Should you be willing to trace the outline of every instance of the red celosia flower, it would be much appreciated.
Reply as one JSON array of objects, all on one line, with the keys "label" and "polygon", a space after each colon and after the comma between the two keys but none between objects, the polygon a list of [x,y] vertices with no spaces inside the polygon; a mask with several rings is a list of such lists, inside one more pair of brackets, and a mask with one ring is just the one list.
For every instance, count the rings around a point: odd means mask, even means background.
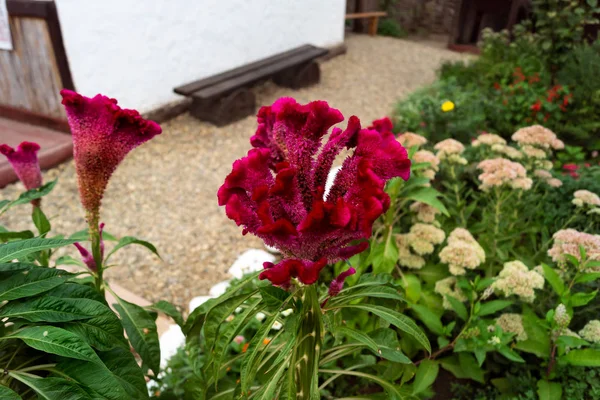
[{"label": "red celosia flower", "polygon": [[352,267],[347,270],[339,274],[331,283],[329,288],[328,295],[331,297],[337,296],[343,288],[346,277],[353,275],[357,271]]},{"label": "red celosia flower", "polygon": [[143,119],[137,111],[119,108],[116,100],[99,94],[93,98],[88,98],[68,90],[62,90],[61,93],[72,133],[74,157],[78,179],[81,201],[94,225],[97,223],[101,201],[110,177],[120,163],[131,150],[162,132],[160,126],[154,122]]},{"label": "red celosia flower", "polygon": [[540,100],[538,100],[531,106],[531,110],[535,112],[539,112],[541,109],[542,105]]},{"label": "red celosia flower", "polygon": [[[352,243],[370,237],[373,223],[389,206],[389,197],[384,191],[385,181],[393,177],[410,178],[410,164],[406,151],[393,135],[389,119],[375,121],[372,129],[361,129],[358,117],[350,117],[346,131],[335,127],[324,146],[321,141],[331,127],[343,120],[342,114],[321,100],[302,105],[290,98],[281,98],[271,106],[261,108],[258,114],[258,129],[250,141],[253,147],[244,158],[235,161],[233,169],[218,192],[219,205],[226,206],[226,215],[244,228],[243,233],[252,233],[263,239],[266,244],[278,248],[284,255],[284,260],[276,265],[267,262],[260,278],[270,280],[274,285],[288,286],[292,277],[305,284],[311,284],[317,281],[321,269],[329,262],[345,259],[366,249],[368,242]],[[324,187],[335,157],[345,148],[354,149],[354,153],[345,160],[328,195],[324,199]]]},{"label": "red celosia flower", "polygon": [[28,190],[34,189],[40,187],[42,184],[42,177],[37,156],[40,146],[36,143],[25,141],[18,145],[16,150],[6,144],[0,145],[0,153],[6,156],[17,176]]},{"label": "red celosia flower", "polygon": [[575,164],[564,164],[562,168],[567,171],[574,171],[578,170],[579,167]]}]

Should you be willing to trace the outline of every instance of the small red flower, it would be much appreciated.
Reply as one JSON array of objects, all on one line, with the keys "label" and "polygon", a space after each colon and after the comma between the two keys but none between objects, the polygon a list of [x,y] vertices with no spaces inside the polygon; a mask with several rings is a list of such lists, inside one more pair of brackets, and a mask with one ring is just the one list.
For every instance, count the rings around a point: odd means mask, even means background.
[{"label": "small red flower", "polygon": [[568,171],[574,171],[578,170],[579,167],[575,164],[571,164],[566,164],[562,166],[563,170]]},{"label": "small red flower", "polygon": [[497,82],[496,81],[493,85],[494,89],[499,90],[501,90],[501,85]]},{"label": "small red flower", "polygon": [[537,100],[530,108],[531,110],[535,112],[539,112],[541,110],[542,106],[542,104],[540,100]]}]

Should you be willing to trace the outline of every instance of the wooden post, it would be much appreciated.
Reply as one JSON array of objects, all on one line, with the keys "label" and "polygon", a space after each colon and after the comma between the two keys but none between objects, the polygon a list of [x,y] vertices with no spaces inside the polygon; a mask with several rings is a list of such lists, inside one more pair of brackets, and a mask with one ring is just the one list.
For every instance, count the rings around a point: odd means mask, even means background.
[{"label": "wooden post", "polygon": [[370,36],[375,36],[377,33],[378,25],[378,21],[379,17],[375,16],[369,19],[369,23],[368,32]]}]

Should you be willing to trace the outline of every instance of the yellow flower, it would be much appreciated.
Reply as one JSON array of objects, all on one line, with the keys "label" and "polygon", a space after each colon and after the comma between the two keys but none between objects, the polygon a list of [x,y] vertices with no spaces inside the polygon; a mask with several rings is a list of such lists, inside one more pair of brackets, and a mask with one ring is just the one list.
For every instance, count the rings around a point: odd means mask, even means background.
[{"label": "yellow flower", "polygon": [[455,104],[451,101],[446,101],[442,104],[441,109],[443,112],[447,112],[451,111],[455,108]]}]

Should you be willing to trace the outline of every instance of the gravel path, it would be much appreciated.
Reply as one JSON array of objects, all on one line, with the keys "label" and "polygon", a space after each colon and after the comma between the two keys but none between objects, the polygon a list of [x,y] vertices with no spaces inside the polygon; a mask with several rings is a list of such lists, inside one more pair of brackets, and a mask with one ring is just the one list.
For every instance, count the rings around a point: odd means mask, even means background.
[{"label": "gravel path", "polygon": [[[246,153],[249,148],[249,138],[254,132],[256,124],[253,116],[220,129],[199,121],[186,114],[163,124],[163,134],[132,152],[118,169],[110,183],[103,202],[102,219],[106,224],[106,230],[118,236],[131,235],[148,240],[155,244],[163,258],[162,262],[141,248],[130,247],[123,250],[112,260],[118,265],[106,274],[128,289],[150,300],[166,299],[185,306],[190,298],[206,293],[213,284],[228,278],[227,270],[240,253],[250,248],[262,248],[261,241],[249,235],[244,238],[235,223],[227,219],[217,204],[216,191],[230,171],[232,162]],[[269,84],[255,89],[258,104],[270,104],[280,96],[292,96],[302,103],[318,99],[326,100],[348,117],[355,114],[366,124],[390,113],[397,99],[434,79],[436,68],[445,60],[457,60],[465,57],[459,54],[413,42],[389,38],[358,35],[347,38],[348,53],[322,64],[322,82],[314,87],[296,91]],[[85,228],[84,215],[79,203],[73,165],[69,162],[45,173],[45,181],[59,177],[57,188],[44,200],[44,211],[52,218],[54,234],[69,234]],[[10,210],[0,223],[12,229],[33,229],[28,219],[29,206]],[[13,198],[24,189],[19,182],[0,190],[0,199]]]}]

